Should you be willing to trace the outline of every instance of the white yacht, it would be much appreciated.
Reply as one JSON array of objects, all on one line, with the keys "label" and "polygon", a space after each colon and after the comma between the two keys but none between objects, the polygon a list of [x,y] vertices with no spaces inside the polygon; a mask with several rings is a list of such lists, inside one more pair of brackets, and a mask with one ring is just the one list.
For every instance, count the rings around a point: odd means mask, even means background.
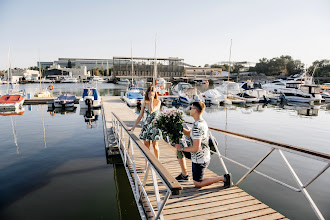
[{"label": "white yacht", "polygon": [[192,88],[192,85],[188,83],[180,82],[175,86],[171,88],[173,89],[171,89],[173,94],[176,95],[178,95],[180,91],[184,91],[188,89]]},{"label": "white yacht", "polygon": [[269,96],[273,97],[273,95],[271,95],[271,93],[266,90],[262,89],[262,87],[260,83],[255,83],[250,80],[248,80],[241,85],[241,93],[237,94],[241,97],[239,98],[245,99],[247,103],[269,102],[270,102],[270,98],[268,98]]},{"label": "white yacht", "polygon": [[144,98],[142,94],[140,92],[144,90],[141,88],[134,87],[130,87],[126,92],[124,97],[123,98],[127,105],[131,107],[135,107],[136,106],[142,102]]},{"label": "white yacht", "polygon": [[108,81],[99,76],[93,76],[91,77],[90,78],[90,82],[93,83],[104,83]]},{"label": "white yacht", "polygon": [[241,93],[241,89],[239,84],[235,82],[229,81],[224,81],[223,83],[216,87],[214,88],[217,90],[221,93],[223,94],[227,94],[227,90],[228,91],[228,95],[236,95],[240,93]]},{"label": "white yacht", "polygon": [[64,77],[61,79],[61,83],[77,83],[78,81],[78,79],[77,78],[66,76],[68,77]]},{"label": "white yacht", "polygon": [[320,86],[312,84],[301,84],[292,82],[288,82],[287,81],[286,88],[281,90],[282,99],[286,101],[293,102],[302,102],[312,104],[319,104],[324,100],[320,92]]},{"label": "white yacht", "polygon": [[120,79],[115,83],[125,85],[129,85],[130,83],[131,82],[127,79]]},{"label": "white yacht", "polygon": [[203,98],[204,96],[205,103],[213,104],[214,105],[218,105],[222,103],[227,104],[232,104],[232,102],[226,98],[226,96],[218,91],[219,90],[214,89],[210,89],[203,93]]},{"label": "white yacht", "polygon": [[188,105],[195,101],[203,101],[204,103],[204,98],[203,98],[201,93],[195,88],[191,88],[181,91],[179,91],[179,99],[182,104],[188,104]]}]

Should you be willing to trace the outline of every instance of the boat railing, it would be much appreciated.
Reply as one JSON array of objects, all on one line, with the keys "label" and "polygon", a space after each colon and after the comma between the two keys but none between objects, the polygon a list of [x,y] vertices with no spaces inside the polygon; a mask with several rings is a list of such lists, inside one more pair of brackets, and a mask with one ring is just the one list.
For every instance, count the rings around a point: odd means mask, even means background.
[{"label": "boat railing", "polygon": [[[296,192],[302,192],[305,197],[309,203],[316,215],[320,219],[325,219],[317,206],[308,192],[307,187],[322,175],[330,166],[330,155],[323,153],[307,149],[285,144],[241,134],[225,130],[212,127],[209,127],[209,130],[215,131],[229,135],[233,137],[238,138],[257,143],[265,144],[270,147],[270,150],[251,167],[245,165],[237,161],[227,157],[221,154],[218,148],[214,137],[210,131],[210,136],[214,146],[215,146],[215,151],[210,151],[217,155],[223,168],[226,174],[228,170],[224,161],[224,159],[248,170],[234,185],[237,186],[241,184],[251,173],[255,173],[264,177],[270,180],[287,188]],[[285,163],[291,174],[298,186],[298,188],[258,171],[256,169],[265,159],[275,151],[278,151],[281,157]],[[303,183],[284,154],[283,151],[309,158],[314,160],[319,161],[325,164],[323,168],[311,178],[307,182]],[[191,125],[191,122],[184,122]]]},{"label": "boat railing", "polygon": [[[129,130],[125,123],[121,121],[119,117],[114,113],[112,113],[112,127],[117,143],[118,148],[122,158],[124,167],[126,171],[134,196],[136,202],[142,219],[146,219],[142,205],[142,197],[143,195],[155,220],[156,219],[164,219],[162,212],[168,200],[172,194],[176,195],[180,194],[182,187],[178,182],[151,152],[139,139],[133,132]],[[138,169],[136,165],[136,161],[137,153],[135,149],[139,151],[143,157],[147,162],[147,167],[143,179],[141,180],[138,174]],[[154,192],[154,196],[156,197],[157,211],[154,208],[149,199],[148,194],[145,188],[150,172],[153,184]],[[166,187],[166,195],[161,199],[159,185],[158,177],[161,183]]]}]

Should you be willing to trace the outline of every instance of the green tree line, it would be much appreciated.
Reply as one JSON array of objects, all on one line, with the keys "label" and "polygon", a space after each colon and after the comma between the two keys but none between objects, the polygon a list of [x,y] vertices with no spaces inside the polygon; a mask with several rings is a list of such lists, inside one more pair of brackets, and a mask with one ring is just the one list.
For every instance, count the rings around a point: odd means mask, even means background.
[{"label": "green tree line", "polygon": [[[258,74],[264,74],[267,76],[277,76],[284,75],[289,76],[303,72],[306,66],[299,60],[294,59],[290,56],[286,55],[282,55],[282,56],[269,59],[265,58],[259,59],[259,60],[254,67],[249,67],[249,72],[255,72]],[[308,68],[308,72],[311,73],[313,72],[315,66],[317,66],[314,76],[317,77],[330,77],[330,60],[322,59],[324,60],[317,60],[313,62],[313,65]],[[235,64],[230,66],[230,72],[234,73],[238,73],[244,67],[239,64]],[[228,71],[228,65],[226,64],[222,65],[214,64],[210,68],[221,68],[225,71]],[[208,64],[205,64],[205,68],[209,66]]]}]

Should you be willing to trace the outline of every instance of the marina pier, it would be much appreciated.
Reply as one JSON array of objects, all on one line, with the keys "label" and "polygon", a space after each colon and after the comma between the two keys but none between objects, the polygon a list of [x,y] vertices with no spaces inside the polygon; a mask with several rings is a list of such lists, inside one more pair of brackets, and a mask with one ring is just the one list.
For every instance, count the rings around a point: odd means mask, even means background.
[{"label": "marina pier", "polygon": [[[144,145],[138,138],[140,130],[138,127],[133,132],[127,131],[134,123],[137,117],[133,110],[129,108],[117,97],[103,97],[103,111],[104,129],[106,148],[108,157],[116,157],[120,156],[125,167],[128,178],[142,219],[212,219],[217,218],[240,219],[252,218],[265,219],[284,219],[285,217],[236,186],[225,189],[222,182],[217,183],[207,187],[199,188],[194,187],[192,180],[187,182],[181,183],[177,182],[174,177],[181,172],[179,165],[176,158],[176,149],[164,141],[159,141],[160,155],[159,162],[155,157]],[[205,176],[215,176],[215,173],[208,169]],[[143,173],[146,159],[148,163],[147,171]],[[188,169],[188,173],[191,173],[191,163],[187,162]]]}]

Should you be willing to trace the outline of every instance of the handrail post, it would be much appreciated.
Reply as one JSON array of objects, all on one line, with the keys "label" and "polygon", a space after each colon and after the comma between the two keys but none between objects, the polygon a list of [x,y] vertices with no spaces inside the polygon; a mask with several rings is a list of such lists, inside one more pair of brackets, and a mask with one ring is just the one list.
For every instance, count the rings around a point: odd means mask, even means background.
[{"label": "handrail post", "polygon": [[291,165],[288,161],[287,159],[281,150],[280,149],[278,150],[283,159],[288,167],[292,175],[296,181],[296,182],[305,196],[306,198],[309,202],[312,208],[319,219],[323,220],[325,219],[321,213],[311,197],[306,189],[307,188],[303,188],[303,185],[298,176],[295,172]]},{"label": "handrail post", "polygon": [[[157,180],[157,178],[154,170],[152,166],[150,167],[152,167],[151,171],[153,183],[154,189],[156,200],[158,210],[159,211],[157,212],[161,214],[156,216],[160,216],[158,217],[163,220],[164,219],[163,215],[160,211],[161,205],[159,191]],[[156,220],[159,218],[155,218]]]},{"label": "handrail post", "polygon": [[271,148],[271,150],[260,160],[242,177],[235,185],[237,186],[250,174],[266,159],[275,149],[276,148]]},{"label": "handrail post", "polygon": [[211,139],[212,142],[215,147],[217,154],[224,170],[227,175],[229,173],[227,168],[224,162],[221,154],[216,143],[215,143],[213,135],[212,136],[211,132],[209,132]]},{"label": "handrail post", "polygon": [[322,174],[330,167],[330,163],[328,163],[317,175],[306,184],[302,187],[305,188],[306,188],[313,182]]}]

